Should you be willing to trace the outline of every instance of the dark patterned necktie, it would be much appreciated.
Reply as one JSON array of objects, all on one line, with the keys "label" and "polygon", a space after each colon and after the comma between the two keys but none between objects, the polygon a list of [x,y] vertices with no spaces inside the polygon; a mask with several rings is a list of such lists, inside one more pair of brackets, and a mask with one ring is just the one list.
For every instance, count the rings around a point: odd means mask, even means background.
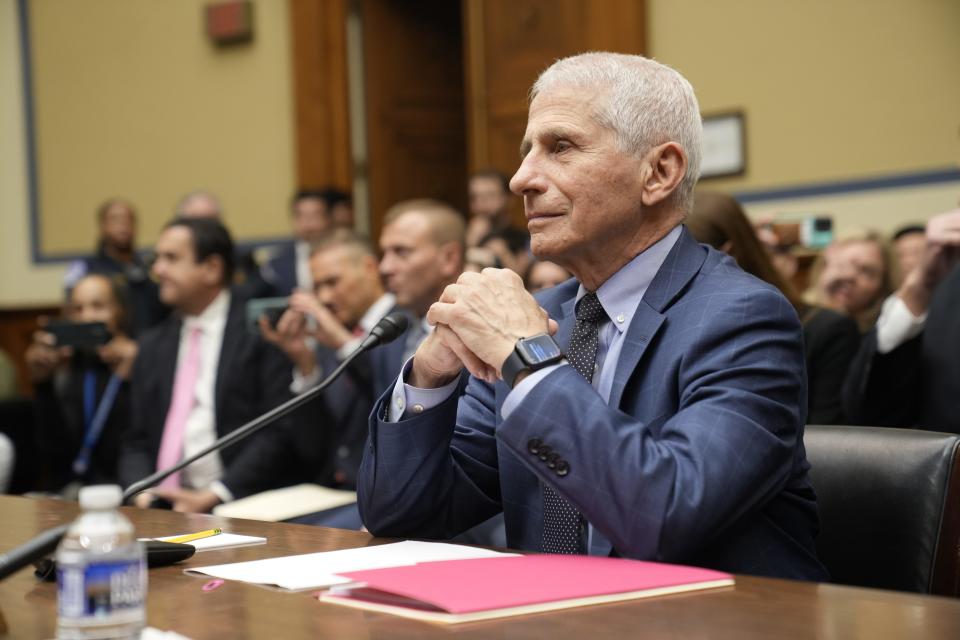
[{"label": "dark patterned necktie", "polygon": [[[544,525],[541,551],[548,553],[570,554],[583,553],[585,544],[584,535],[586,522],[576,508],[554,490],[552,486],[544,482],[543,487],[544,513]],[[576,325],[573,331],[566,357],[569,362],[588,382],[592,381],[596,364],[599,341],[599,323],[606,315],[595,293],[588,293],[576,304]]]}]

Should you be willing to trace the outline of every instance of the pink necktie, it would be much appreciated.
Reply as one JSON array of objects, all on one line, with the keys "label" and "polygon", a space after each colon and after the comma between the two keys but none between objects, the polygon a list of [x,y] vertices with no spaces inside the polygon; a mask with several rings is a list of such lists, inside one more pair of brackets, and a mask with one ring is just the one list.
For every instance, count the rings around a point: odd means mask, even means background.
[{"label": "pink necktie", "polygon": [[[166,418],[157,463],[157,470],[174,465],[181,459],[182,455],[184,434],[188,417],[194,406],[196,394],[195,390],[200,368],[200,346],[201,328],[193,327],[190,333],[185,358],[178,368],[175,376],[173,394]],[[165,479],[160,485],[161,488],[178,488],[180,484],[180,471]]]}]

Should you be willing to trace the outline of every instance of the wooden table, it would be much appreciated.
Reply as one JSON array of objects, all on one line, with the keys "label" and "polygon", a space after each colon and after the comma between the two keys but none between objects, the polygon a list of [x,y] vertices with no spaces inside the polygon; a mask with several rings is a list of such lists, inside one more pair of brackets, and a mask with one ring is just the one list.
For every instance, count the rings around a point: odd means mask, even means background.
[{"label": "wooden table", "polygon": [[[599,640],[603,638],[820,639],[885,638],[960,639],[960,600],[828,585],[738,576],[735,588],[699,594],[689,594],[453,626],[442,626],[318,603],[308,592],[286,593],[232,581],[211,592],[200,591],[207,578],[183,575],[182,568],[385,543],[364,533],[314,527],[172,513],[167,511],[124,509],[141,535],[150,537],[222,526],[226,531],[268,537],[267,545],[200,553],[179,565],[149,571],[148,624],[164,630],[173,630],[195,639],[208,638],[347,638],[392,639],[440,637],[521,639],[526,638]],[[56,585],[39,582],[25,569],[0,584],[0,607],[6,616],[10,638],[51,638],[56,631]],[[0,496],[0,550],[7,551],[42,530],[75,518],[77,505],[59,501]]]}]

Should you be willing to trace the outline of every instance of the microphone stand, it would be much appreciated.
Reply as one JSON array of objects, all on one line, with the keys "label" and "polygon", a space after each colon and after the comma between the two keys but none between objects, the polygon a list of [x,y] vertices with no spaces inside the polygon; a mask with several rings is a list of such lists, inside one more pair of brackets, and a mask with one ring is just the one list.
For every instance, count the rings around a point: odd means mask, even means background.
[{"label": "microphone stand", "polygon": [[[305,391],[220,438],[207,447],[170,467],[156,472],[128,487],[123,493],[124,502],[208,454],[241,441],[315,398],[332,383],[355,358],[372,347],[389,342],[405,331],[407,324],[406,317],[393,313],[384,317],[364,340],[359,347],[347,356],[332,373],[317,386]],[[0,581],[27,565],[53,553],[69,527],[69,523],[45,531],[20,546],[0,555]]]}]

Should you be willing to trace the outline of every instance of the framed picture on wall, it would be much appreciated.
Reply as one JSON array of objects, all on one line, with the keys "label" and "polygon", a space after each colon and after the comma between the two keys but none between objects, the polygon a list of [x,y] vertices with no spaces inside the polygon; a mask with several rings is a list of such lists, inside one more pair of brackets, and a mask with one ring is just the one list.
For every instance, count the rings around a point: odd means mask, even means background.
[{"label": "framed picture on wall", "polygon": [[701,179],[736,176],[746,173],[745,117],[741,110],[716,114],[703,114],[703,154],[701,168]]}]

